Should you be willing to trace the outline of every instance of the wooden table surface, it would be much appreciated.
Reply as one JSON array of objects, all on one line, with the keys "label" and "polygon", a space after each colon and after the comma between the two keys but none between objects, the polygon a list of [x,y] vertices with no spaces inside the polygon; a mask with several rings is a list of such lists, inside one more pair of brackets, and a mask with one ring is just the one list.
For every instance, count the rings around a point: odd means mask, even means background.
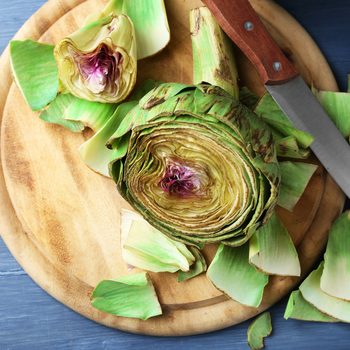
[{"label": "wooden table surface", "polygon": [[[246,342],[246,332],[249,322],[219,331],[203,335],[187,337],[165,337],[161,338],[129,334],[102,326],[84,318],[62,305],[37,286],[16,262],[0,238],[0,350],[11,349],[31,350],[52,349],[164,349],[168,350],[197,349],[210,349],[231,350],[248,349]],[[297,18],[314,38],[330,63],[341,89],[345,91],[347,83],[347,75],[350,71],[350,2],[346,0],[279,0],[278,2]],[[273,335],[266,340],[267,349],[295,349],[304,350],[321,349],[346,350],[350,349],[350,324],[325,324],[286,320],[282,317],[287,300],[283,300],[271,309],[273,321]],[[43,4],[45,0],[14,0],[10,1],[0,0],[0,53],[17,30],[21,27],[25,20]]]}]

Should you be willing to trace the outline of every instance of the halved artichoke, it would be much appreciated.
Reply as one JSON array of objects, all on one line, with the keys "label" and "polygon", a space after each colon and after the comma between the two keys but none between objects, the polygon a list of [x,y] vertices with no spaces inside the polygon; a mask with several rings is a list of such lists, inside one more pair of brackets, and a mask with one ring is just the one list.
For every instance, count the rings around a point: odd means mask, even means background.
[{"label": "halved artichoke", "polygon": [[125,15],[111,15],[91,23],[60,41],[56,46],[54,52],[58,67],[60,81],[63,89],[78,97],[92,101],[108,103],[116,103],[123,100],[128,96],[135,84],[136,80],[137,67],[136,44],[134,27],[129,17]]},{"label": "halved artichoke", "polygon": [[121,194],[154,226],[167,235],[185,243],[200,246],[207,243],[220,242],[233,246],[238,246],[246,242],[260,225],[269,218],[276,203],[280,179],[280,173],[270,130],[260,118],[221,89],[207,84],[192,86],[171,83],[161,85],[147,94],[128,114],[110,140],[108,146],[113,147],[121,137],[131,132],[128,149],[123,156],[112,163],[111,172]]}]

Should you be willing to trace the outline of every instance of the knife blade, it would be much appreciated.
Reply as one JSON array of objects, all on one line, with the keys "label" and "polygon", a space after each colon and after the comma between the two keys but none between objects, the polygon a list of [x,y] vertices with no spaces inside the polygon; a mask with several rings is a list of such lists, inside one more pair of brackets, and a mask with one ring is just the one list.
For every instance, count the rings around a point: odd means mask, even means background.
[{"label": "knife blade", "polygon": [[293,66],[269,34],[248,0],[202,0],[216,18],[220,26],[255,66],[266,88],[277,103],[293,123],[295,127],[313,135],[314,139],[311,149],[328,172],[346,195],[350,198],[350,146],[336,127]]}]

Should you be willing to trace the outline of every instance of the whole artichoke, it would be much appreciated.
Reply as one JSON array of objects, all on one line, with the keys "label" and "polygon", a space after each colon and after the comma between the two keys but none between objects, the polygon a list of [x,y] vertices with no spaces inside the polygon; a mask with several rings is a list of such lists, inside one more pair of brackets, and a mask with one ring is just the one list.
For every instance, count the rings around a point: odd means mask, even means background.
[{"label": "whole artichoke", "polygon": [[231,246],[237,246],[246,242],[260,225],[269,217],[276,203],[280,180],[280,173],[271,132],[261,119],[220,88],[205,84],[194,86],[171,83],[161,85],[151,91],[140,100],[139,104],[130,111],[117,130],[110,141],[110,147],[120,144],[120,140],[130,137],[127,152],[111,165],[111,173],[118,186],[119,191],[134,208],[138,211],[154,226],[167,235],[184,243],[200,246],[207,243],[221,242]]}]

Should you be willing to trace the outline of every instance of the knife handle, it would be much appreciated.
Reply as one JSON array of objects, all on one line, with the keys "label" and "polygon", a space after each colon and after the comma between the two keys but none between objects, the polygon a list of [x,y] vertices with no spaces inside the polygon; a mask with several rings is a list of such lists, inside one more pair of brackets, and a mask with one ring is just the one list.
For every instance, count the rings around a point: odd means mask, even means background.
[{"label": "knife handle", "polygon": [[267,31],[256,13],[250,4],[248,0],[202,0],[206,5],[216,18],[221,27],[231,39],[241,50],[255,66],[264,84],[271,85],[281,84],[290,80],[298,75],[292,64],[286,57]]}]

